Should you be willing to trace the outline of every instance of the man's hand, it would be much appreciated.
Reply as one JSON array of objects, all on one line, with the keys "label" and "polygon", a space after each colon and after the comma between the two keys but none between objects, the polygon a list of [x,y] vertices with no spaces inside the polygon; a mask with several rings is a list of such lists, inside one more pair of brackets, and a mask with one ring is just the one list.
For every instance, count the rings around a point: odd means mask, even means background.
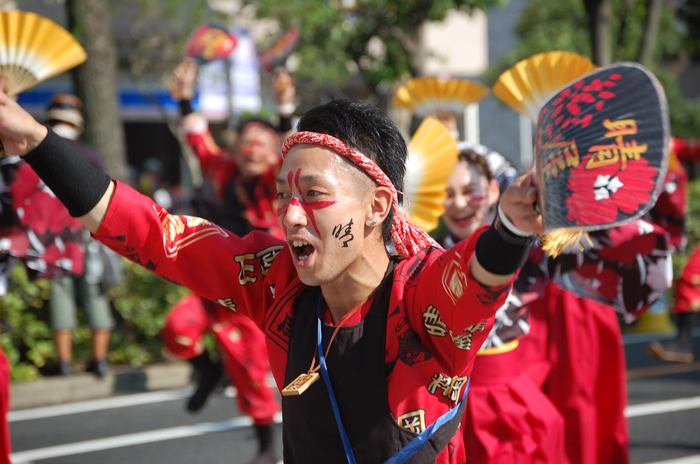
[{"label": "man's hand", "polygon": [[544,234],[543,216],[535,211],[534,204],[537,200],[537,192],[534,182],[534,174],[530,173],[519,177],[503,194],[500,199],[500,207],[510,221],[522,232],[532,234]]},{"label": "man's hand", "polygon": [[275,100],[278,106],[281,107],[293,105],[296,97],[296,90],[293,78],[285,68],[278,68],[272,78],[272,89]]},{"label": "man's hand", "polygon": [[173,72],[172,78],[171,91],[172,95],[175,100],[192,100],[194,97],[194,89],[196,81],[198,68],[197,64],[191,58],[185,58],[178,64]]},{"label": "man's hand", "polygon": [[4,83],[0,79],[0,141],[2,142],[5,152],[10,155],[24,156],[38,146],[46,137],[48,133],[48,129],[37,121],[9,96],[4,93]]}]

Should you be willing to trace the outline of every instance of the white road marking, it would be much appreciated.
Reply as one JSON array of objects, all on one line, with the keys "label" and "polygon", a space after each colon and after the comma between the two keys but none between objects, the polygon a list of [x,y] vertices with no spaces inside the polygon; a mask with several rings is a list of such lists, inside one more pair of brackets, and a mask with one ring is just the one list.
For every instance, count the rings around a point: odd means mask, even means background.
[{"label": "white road marking", "polygon": [[[25,464],[40,460],[99,451],[123,447],[235,430],[252,426],[254,421],[248,416],[242,416],[225,421],[202,423],[194,425],[169,428],[92,440],[29,450],[13,453],[10,458],[14,464]],[[85,412],[175,400],[190,396],[191,390],[182,390],[136,394],[120,397],[26,410],[9,412],[8,417],[10,422],[38,419]],[[700,396],[628,406],[624,414],[629,418],[700,408]],[[649,464],[700,464],[700,455],[655,462]],[[283,416],[279,412],[275,417],[275,423],[281,423]],[[234,391],[228,391],[226,396],[237,393]]]},{"label": "white road marking", "polygon": [[[106,450],[111,449],[156,442],[235,430],[249,427],[253,425],[253,419],[247,415],[224,421],[203,423],[187,426],[175,427],[138,433],[129,434],[68,444],[30,450],[13,453],[10,457],[13,464],[25,464],[40,460]],[[281,413],[277,413],[274,418],[275,423],[281,423],[282,419]]]},{"label": "white road marking", "polygon": [[700,408],[700,396],[696,397],[677,399],[629,406],[626,408],[625,415],[629,418],[686,410]]},{"label": "white road marking", "polygon": [[182,399],[191,395],[191,390],[187,389],[180,390],[152,392],[126,395],[97,400],[86,401],[60,405],[9,412],[7,416],[9,422],[13,422],[38,419],[109,409],[134,406],[152,403]]},{"label": "white road marking", "polygon": [[694,455],[690,456],[674,459],[661,461],[652,462],[647,464],[700,464],[700,455]]},{"label": "white road marking", "polygon": [[[85,401],[67,404],[22,410],[9,412],[7,416],[9,422],[16,422],[20,421],[40,419],[101,410],[135,406],[182,399],[190,396],[192,393],[192,389],[182,389],[180,390],[152,392],[126,395],[96,400]],[[223,393],[225,397],[234,398],[237,396],[237,388],[228,386]]]}]

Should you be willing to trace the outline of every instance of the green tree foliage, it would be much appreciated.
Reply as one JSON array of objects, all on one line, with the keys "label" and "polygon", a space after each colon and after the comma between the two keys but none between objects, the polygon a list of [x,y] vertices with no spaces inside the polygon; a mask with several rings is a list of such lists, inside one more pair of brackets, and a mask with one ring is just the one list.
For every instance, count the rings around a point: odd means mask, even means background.
[{"label": "green tree foliage", "polygon": [[376,91],[410,75],[422,75],[425,55],[422,42],[423,27],[427,21],[443,21],[451,10],[470,11],[503,5],[507,0],[334,0],[260,0],[256,2],[259,18],[276,18],[284,29],[294,25],[301,25],[301,37],[297,49],[300,65],[295,75],[312,83],[315,88],[334,89],[337,95],[356,76],[361,78],[371,91]]},{"label": "green tree foliage", "polygon": [[120,327],[112,335],[109,358],[111,362],[128,364],[134,367],[139,367],[162,359],[161,351],[162,346],[159,334],[164,324],[167,312],[188,290],[183,287],[166,281],[142,267],[124,259],[122,261],[125,267],[125,277],[121,284],[109,291],[114,307],[121,319]]},{"label": "green tree foliage", "polygon": [[[141,267],[123,259],[125,278],[119,285],[111,289],[110,293],[117,323],[110,342],[109,359],[112,364],[127,364],[136,368],[162,359],[162,346],[159,334],[168,310],[180,298],[187,293],[186,289],[166,281]],[[28,381],[38,377],[40,369],[57,358],[51,329],[48,324],[49,313],[50,281],[45,279],[30,282],[22,265],[16,267],[9,284],[9,291],[0,304],[2,309],[2,331],[0,341],[10,363],[12,381]],[[73,361],[79,369],[91,359],[91,330],[86,326],[83,314],[79,311],[79,326],[74,332],[74,346]]]},{"label": "green tree foliage", "polygon": [[120,51],[120,67],[129,71],[132,79],[136,81],[154,79],[163,81],[172,71],[174,67],[184,56],[184,47],[188,38],[195,28],[208,19],[212,19],[206,0],[111,0],[114,16],[126,19],[130,25],[130,35],[117,38],[117,45]]},{"label": "green tree foliage", "polygon": [[700,61],[700,3],[692,0],[686,0],[680,7],[678,15],[687,32],[684,45],[694,61]]}]

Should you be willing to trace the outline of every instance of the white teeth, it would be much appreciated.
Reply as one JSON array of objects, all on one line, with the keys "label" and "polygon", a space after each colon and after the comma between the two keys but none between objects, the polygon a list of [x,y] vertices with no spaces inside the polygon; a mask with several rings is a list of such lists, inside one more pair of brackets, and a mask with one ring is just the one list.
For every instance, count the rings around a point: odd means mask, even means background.
[{"label": "white teeth", "polygon": [[309,245],[309,243],[305,241],[301,240],[294,240],[293,239],[292,244],[294,247],[300,247],[304,246]]}]

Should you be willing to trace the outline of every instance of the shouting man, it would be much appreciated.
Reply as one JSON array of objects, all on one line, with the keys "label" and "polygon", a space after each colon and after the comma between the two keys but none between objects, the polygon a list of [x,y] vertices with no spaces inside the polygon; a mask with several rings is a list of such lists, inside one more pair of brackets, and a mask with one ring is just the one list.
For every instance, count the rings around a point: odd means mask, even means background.
[{"label": "shouting man", "polygon": [[[543,232],[542,219],[532,207],[537,195],[530,176],[521,177],[502,195],[498,219],[445,252],[420,229],[398,214],[407,150],[402,136],[392,121],[367,103],[338,100],[312,109],[298,123],[299,132],[289,137],[283,146],[284,161],[276,181],[279,202],[276,216],[285,240],[256,231],[240,238],[203,219],[171,215],[147,198],[91,168],[55,136],[5,95],[0,93],[0,138],[8,152],[23,156],[74,215],[102,242],[156,273],[251,318],[264,331],[273,375],[283,393],[285,463],[378,462],[463,463],[466,457],[459,425],[474,357],[490,329],[495,311],[503,305],[536,233]],[[386,249],[392,242],[399,256],[391,256]]]}]

